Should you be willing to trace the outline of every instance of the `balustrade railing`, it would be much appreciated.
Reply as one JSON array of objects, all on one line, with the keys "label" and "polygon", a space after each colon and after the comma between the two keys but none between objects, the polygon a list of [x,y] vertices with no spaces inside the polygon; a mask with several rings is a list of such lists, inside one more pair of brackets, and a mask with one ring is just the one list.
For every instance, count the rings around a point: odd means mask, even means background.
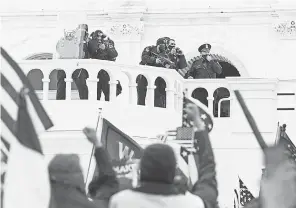
[{"label": "balustrade railing", "polygon": [[[89,90],[88,100],[95,101],[97,100],[97,83],[99,80],[97,76],[100,70],[105,70],[108,74],[110,78],[109,84],[110,88],[110,101],[112,102],[116,97],[116,86],[118,82],[122,83],[122,77],[126,76],[128,80],[128,86],[126,86],[129,92],[124,94],[128,96],[129,104],[137,105],[137,85],[136,80],[139,75],[144,76],[147,80],[147,84],[146,105],[150,107],[154,107],[154,92],[156,87],[155,84],[155,80],[160,77],[165,82],[166,106],[167,109],[174,109],[178,111],[182,108],[183,90],[184,88],[183,83],[183,79],[175,70],[146,66],[140,66],[119,64],[114,62],[98,60],[58,60],[28,60],[19,62],[19,64],[26,74],[35,69],[39,69],[42,73],[43,77],[42,81],[43,85],[42,94],[42,100],[47,101],[51,92],[49,89],[50,75],[54,70],[64,70],[66,76],[65,80],[66,84],[66,100],[70,100],[73,99],[73,95],[71,87],[72,81],[72,75],[75,70],[83,68],[88,72],[89,77],[86,82]],[[74,99],[77,99],[77,94],[74,94]]]},{"label": "balustrade railing", "polygon": [[166,104],[165,108],[179,112],[182,110],[183,94],[185,88],[187,95],[199,100],[208,106],[209,110],[213,113],[215,117],[230,117],[230,111],[232,108],[234,98],[233,94],[233,90],[239,88],[245,91],[256,93],[261,93],[264,100],[264,96],[273,96],[274,90],[271,88],[279,82],[277,80],[257,79],[250,79],[235,77],[237,78],[185,80],[175,70],[148,66],[119,64],[115,62],[96,60],[76,60],[64,60],[59,59],[55,60],[28,60],[19,62],[19,64],[26,74],[35,69],[39,69],[42,73],[42,89],[37,92],[42,94],[42,100],[45,102],[51,98],[55,92],[49,89],[50,83],[54,78],[50,75],[55,69],[64,70],[66,76],[65,80],[66,84],[66,100],[79,99],[77,91],[72,91],[71,86],[73,81],[71,76],[75,70],[83,68],[88,72],[89,78],[86,80],[89,91],[88,101],[97,101],[97,83],[99,80],[97,77],[99,70],[105,70],[109,75],[110,79],[109,83],[110,89],[110,102],[114,101],[116,97],[116,86],[119,80],[123,87],[124,95],[128,103],[132,105],[137,105],[138,101],[137,83],[136,81],[138,76],[141,75],[145,77],[147,81],[146,106],[151,107],[155,107],[155,90],[156,86],[155,82],[157,78],[161,78],[165,84],[165,94]]}]

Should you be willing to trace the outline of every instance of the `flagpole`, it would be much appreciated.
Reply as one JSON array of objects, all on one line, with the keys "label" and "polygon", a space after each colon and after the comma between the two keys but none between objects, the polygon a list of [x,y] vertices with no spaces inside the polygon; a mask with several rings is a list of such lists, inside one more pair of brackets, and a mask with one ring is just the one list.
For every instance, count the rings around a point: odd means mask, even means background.
[{"label": "flagpole", "polygon": [[189,157],[190,157],[192,153],[191,151],[189,156],[188,154],[188,161],[187,167],[188,171],[188,185],[190,190],[191,190],[194,184],[192,184],[192,182],[190,170],[190,158]]},{"label": "flagpole", "polygon": [[273,145],[276,145],[278,141],[279,137],[280,139],[281,129],[278,121],[277,134],[276,132],[275,144]]},{"label": "flagpole", "polygon": [[246,104],[243,99],[239,91],[237,90],[234,91],[234,92],[239,103],[251,128],[252,129],[255,136],[262,150],[265,151],[266,147],[267,149],[268,147],[261,134],[259,130],[253,117],[247,107]]},{"label": "flagpole", "polygon": [[[93,155],[95,150],[95,144],[94,146],[93,144],[92,149],[89,162],[87,173],[85,182],[85,186],[86,186],[86,182],[87,184],[90,169],[92,158]],[[98,118],[96,126],[96,133],[99,125],[99,120],[100,122],[102,108],[99,108],[100,111],[99,112]]]}]

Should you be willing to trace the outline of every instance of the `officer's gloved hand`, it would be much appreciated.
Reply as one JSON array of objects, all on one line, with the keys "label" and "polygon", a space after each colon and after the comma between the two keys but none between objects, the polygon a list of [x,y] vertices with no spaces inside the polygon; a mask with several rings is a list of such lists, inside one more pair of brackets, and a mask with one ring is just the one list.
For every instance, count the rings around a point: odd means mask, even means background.
[{"label": "officer's gloved hand", "polygon": [[160,64],[161,63],[161,59],[157,58],[156,59],[156,64]]},{"label": "officer's gloved hand", "polygon": [[100,44],[99,47],[101,50],[105,50],[106,47],[105,44]]}]

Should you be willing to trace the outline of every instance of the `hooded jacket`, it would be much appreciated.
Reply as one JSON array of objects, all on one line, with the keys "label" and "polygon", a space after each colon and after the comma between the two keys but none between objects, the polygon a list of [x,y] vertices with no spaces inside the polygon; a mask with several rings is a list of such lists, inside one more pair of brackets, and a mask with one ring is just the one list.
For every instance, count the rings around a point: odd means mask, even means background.
[{"label": "hooded jacket", "polygon": [[[78,155],[72,154],[60,154],[55,156],[52,160],[49,165],[49,171],[51,182],[52,194],[53,202],[52,203],[56,205],[56,208],[103,208],[108,207],[108,200],[113,192],[108,189],[112,185],[108,186],[100,186],[96,183],[95,193],[100,189],[101,193],[105,196],[99,199],[103,200],[98,200],[90,201],[87,196],[85,192],[84,179],[81,167],[80,167]],[[110,162],[105,158],[107,158],[105,150],[101,148],[96,148],[95,153],[96,162],[102,166],[107,164]],[[117,181],[115,175],[107,171],[106,174],[100,174],[98,180],[102,181],[103,180],[105,184],[113,184],[116,188]]]},{"label": "hooded jacket", "polygon": [[174,183],[174,179],[176,170],[176,160],[174,150],[170,146],[163,144],[152,144],[145,149],[140,164],[140,186],[136,188],[122,191],[116,194],[111,198],[109,206],[111,208],[139,208],[137,207],[146,208],[177,208],[182,207],[191,208],[204,208],[204,203],[200,197],[187,192],[185,194],[180,192]]}]

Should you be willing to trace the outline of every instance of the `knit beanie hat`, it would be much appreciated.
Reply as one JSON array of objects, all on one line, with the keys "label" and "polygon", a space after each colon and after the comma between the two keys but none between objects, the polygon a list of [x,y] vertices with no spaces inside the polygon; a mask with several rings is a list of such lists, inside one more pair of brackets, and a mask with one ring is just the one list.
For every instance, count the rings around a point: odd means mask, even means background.
[{"label": "knit beanie hat", "polygon": [[82,171],[80,164],[80,160],[78,155],[74,154],[57,154],[51,161],[48,168],[51,179],[53,181],[60,183],[62,183],[74,186],[83,190],[84,190],[84,179]]},{"label": "knit beanie hat", "polygon": [[163,144],[152,144],[147,147],[144,151],[140,164],[140,181],[143,182],[155,182],[166,183],[170,184],[174,183],[174,179],[176,171],[176,159],[174,151],[170,146]]}]

